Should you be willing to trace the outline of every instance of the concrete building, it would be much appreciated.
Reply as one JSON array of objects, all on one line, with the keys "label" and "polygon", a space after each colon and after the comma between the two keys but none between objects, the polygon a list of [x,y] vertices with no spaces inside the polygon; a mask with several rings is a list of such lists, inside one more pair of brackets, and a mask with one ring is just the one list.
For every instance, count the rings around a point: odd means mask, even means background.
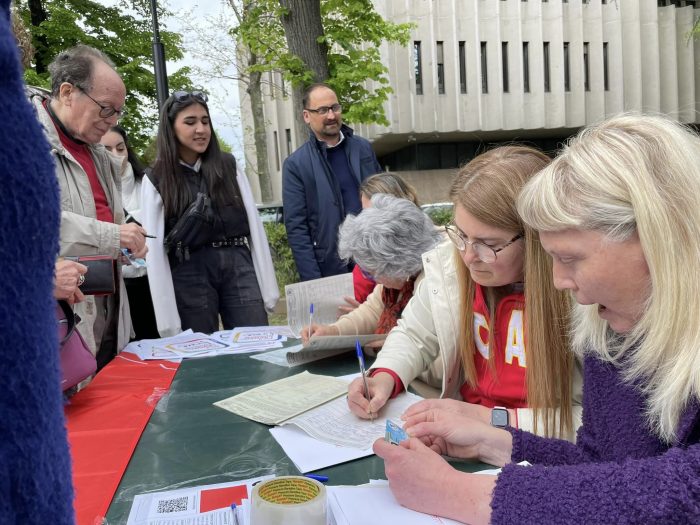
[{"label": "concrete building", "polygon": [[[584,126],[626,110],[663,113],[686,123],[700,123],[700,41],[688,37],[700,10],[700,1],[675,0],[373,0],[378,13],[393,22],[414,22],[409,46],[383,45],[381,52],[394,93],[384,106],[390,126],[366,125],[353,126],[360,135],[370,140],[384,168],[398,172],[416,186],[425,203],[446,200],[448,187],[455,170],[488,144],[517,141],[534,144],[552,153],[562,141]],[[281,199],[281,162],[301,143],[294,134],[291,100],[278,74],[269,76],[265,100],[270,167],[275,198]],[[245,135],[250,181],[256,181],[252,134]],[[243,115],[249,114],[248,100],[242,96]]]}]

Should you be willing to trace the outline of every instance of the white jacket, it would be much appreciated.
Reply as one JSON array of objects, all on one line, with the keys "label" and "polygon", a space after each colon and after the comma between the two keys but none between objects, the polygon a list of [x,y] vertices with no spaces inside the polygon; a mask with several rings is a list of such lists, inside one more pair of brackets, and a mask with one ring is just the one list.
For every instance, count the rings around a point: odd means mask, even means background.
[{"label": "white jacket", "polygon": [[[147,258],[149,282],[159,334],[163,337],[169,337],[182,332],[180,319],[177,308],[169,260],[163,244],[165,223],[163,202],[160,195],[147,176],[142,179],[141,194],[141,210],[142,224],[148,233],[156,237],[155,239],[147,238],[148,254]],[[272,312],[279,298],[279,290],[265,230],[258,214],[249,183],[246,177],[241,171],[237,169],[237,180],[245,208],[250,230],[250,245],[253,264],[264,304],[268,312]]]},{"label": "white jacket", "polygon": [[[396,372],[404,386],[409,385],[422,397],[435,397],[461,399],[459,390],[464,382],[458,343],[459,329],[459,287],[455,264],[455,248],[449,239],[423,255],[424,276],[394,329],[390,332],[372,368],[386,368]],[[577,360],[574,372],[573,412],[575,429],[580,426],[582,411],[581,402],[582,380],[580,364]],[[518,427],[531,432],[535,426],[532,409],[517,409]],[[543,429],[543,422],[539,422],[538,429]]]}]

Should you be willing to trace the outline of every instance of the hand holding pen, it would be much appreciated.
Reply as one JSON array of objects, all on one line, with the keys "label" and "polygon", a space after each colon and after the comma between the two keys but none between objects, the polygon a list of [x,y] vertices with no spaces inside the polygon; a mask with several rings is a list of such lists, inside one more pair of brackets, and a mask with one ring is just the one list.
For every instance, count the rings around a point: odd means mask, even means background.
[{"label": "hand holding pen", "polygon": [[[352,381],[348,389],[348,394],[347,398],[348,406],[352,413],[363,419],[373,419],[390,398],[394,391],[394,378],[389,374],[379,370],[371,377],[359,377]],[[369,395],[366,394],[365,381]]]},{"label": "hand holding pen", "polygon": [[363,394],[368,403],[368,412],[370,420],[374,420],[374,414],[371,409],[371,399],[369,387],[368,387],[366,371],[365,367],[364,356],[359,340],[356,340],[356,353],[358,358],[361,376],[363,383]]}]

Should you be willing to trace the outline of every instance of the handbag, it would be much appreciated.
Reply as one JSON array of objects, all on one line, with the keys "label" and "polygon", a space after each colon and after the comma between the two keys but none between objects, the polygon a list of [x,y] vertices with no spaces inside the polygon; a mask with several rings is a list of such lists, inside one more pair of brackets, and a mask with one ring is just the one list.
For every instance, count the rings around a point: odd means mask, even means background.
[{"label": "handbag", "polygon": [[65,259],[74,261],[87,266],[88,270],[84,275],[84,281],[79,286],[80,291],[85,295],[97,295],[97,296],[114,294],[116,290],[115,275],[115,261],[111,256],[103,255],[91,255],[89,256],[66,256]]},{"label": "handbag", "polygon": [[210,199],[206,193],[202,192],[198,192],[195,199],[188,207],[165,238],[164,243],[167,252],[175,249],[175,254],[179,261],[188,260],[190,250],[198,248],[202,242],[197,242],[202,236],[200,235],[205,225],[211,225],[213,221],[213,212]]},{"label": "handbag", "polygon": [[58,324],[58,330],[61,373],[62,371],[61,384],[62,391],[68,390],[95,373],[97,366],[95,357],[76,328],[76,316],[70,305],[65,300],[59,300],[56,309]]}]

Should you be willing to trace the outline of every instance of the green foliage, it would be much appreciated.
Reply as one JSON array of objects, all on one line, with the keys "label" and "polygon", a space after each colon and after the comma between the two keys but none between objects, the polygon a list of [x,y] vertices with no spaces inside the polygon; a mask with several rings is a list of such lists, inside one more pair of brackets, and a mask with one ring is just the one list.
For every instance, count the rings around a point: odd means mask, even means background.
[{"label": "green foliage", "polygon": [[[394,24],[383,19],[375,10],[371,0],[320,0],[324,34],[319,37],[319,41],[325,42],[329,48],[328,61],[330,77],[327,82],[336,92],[344,106],[343,119],[348,122],[389,124],[384,113],[383,105],[392,91],[387,76],[387,69],[381,60],[379,49],[383,42],[396,43],[405,46],[408,42],[412,24]],[[285,79],[296,85],[307,85],[314,81],[313,74],[300,59],[288,52],[280,18],[284,12],[278,0],[243,0],[243,16],[239,18],[240,26],[231,31],[233,35],[257,57],[257,64],[248,71],[282,71]],[[367,80],[373,81],[374,86],[368,89],[365,85]]]},{"label": "green foliage", "polygon": [[265,222],[264,226],[270,247],[277,280],[281,293],[283,293],[285,285],[295,283],[299,281],[299,277],[290,247],[288,243],[286,228],[283,224],[272,222]]},{"label": "green foliage", "polygon": [[433,221],[437,226],[443,226],[447,224],[452,220],[453,216],[453,210],[446,208],[438,208],[434,209],[430,209],[426,211],[427,214]]},{"label": "green foliage", "polygon": [[[25,70],[25,81],[29,84],[49,88],[48,71],[38,73],[61,51],[80,43],[94,47],[106,53],[114,62],[127,88],[126,106],[128,113],[120,123],[128,132],[130,141],[137,152],[144,152],[156,127],[157,116],[156,86],[152,61],[152,37],[150,9],[146,0],[121,1],[119,5],[111,7],[89,0],[42,0],[48,18],[38,26],[31,26],[28,0],[16,0],[17,9],[27,28],[32,34],[37,53],[32,69]],[[181,35],[161,29],[160,34],[168,60],[175,61],[183,58]],[[169,86],[171,90],[192,88],[188,68],[182,68],[169,75]],[[126,9],[133,9],[135,14],[126,14]]]}]

